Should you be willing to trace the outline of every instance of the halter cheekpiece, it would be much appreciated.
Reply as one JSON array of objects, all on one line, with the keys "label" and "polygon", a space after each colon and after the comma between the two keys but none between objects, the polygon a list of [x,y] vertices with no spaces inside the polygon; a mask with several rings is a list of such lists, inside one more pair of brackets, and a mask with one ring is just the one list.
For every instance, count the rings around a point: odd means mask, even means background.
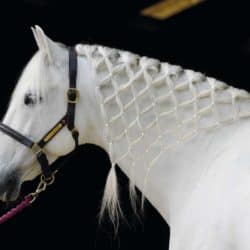
[{"label": "halter cheekpiece", "polygon": [[75,145],[75,149],[79,144],[79,134],[78,130],[75,126],[75,109],[80,97],[79,91],[77,87],[77,55],[76,51],[74,47],[69,47],[69,87],[66,93],[67,105],[67,109],[66,113],[45,135],[37,142],[32,140],[19,132],[4,124],[0,122],[0,131],[27,147],[31,149],[40,165],[42,172],[40,182],[35,192],[28,195],[25,198],[18,206],[10,211],[0,218],[0,224],[12,217],[18,212],[19,212],[25,207],[34,201],[37,196],[40,192],[45,190],[47,186],[51,184],[54,180],[54,175],[56,170],[52,170],[49,164],[47,156],[43,149],[67,124],[67,129],[71,132]]}]

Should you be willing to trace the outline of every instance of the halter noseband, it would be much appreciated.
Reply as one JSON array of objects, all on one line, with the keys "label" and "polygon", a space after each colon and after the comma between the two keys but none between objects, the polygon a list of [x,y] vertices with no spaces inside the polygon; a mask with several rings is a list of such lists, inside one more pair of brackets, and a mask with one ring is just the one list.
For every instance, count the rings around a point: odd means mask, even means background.
[{"label": "halter noseband", "polygon": [[79,91],[76,87],[77,67],[77,54],[74,47],[69,47],[69,88],[66,93],[67,99],[67,111],[65,115],[44,135],[40,141],[36,142],[23,135],[17,131],[6,125],[0,122],[0,131],[27,147],[31,149],[31,151],[35,154],[36,158],[40,165],[43,174],[46,179],[50,179],[52,175],[52,171],[49,165],[48,159],[43,149],[46,145],[49,142],[60,132],[65,125],[67,125],[67,128],[70,130],[75,143],[76,148],[79,144],[78,140],[79,134],[78,130],[75,127],[75,107],[80,98]]}]

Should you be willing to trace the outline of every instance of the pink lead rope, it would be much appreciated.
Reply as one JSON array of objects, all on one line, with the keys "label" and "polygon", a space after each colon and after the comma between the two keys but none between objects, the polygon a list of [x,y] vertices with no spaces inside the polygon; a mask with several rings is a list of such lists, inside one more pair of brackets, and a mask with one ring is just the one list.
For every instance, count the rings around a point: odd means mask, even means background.
[{"label": "pink lead rope", "polygon": [[15,207],[10,210],[0,217],[0,224],[2,224],[12,218],[16,215],[21,212],[27,207],[31,205],[36,199],[40,193],[46,190],[47,186],[48,186],[54,183],[55,177],[56,172],[57,174],[57,170],[55,170],[49,178],[47,178],[43,175],[40,176],[40,181],[35,191],[35,192],[29,194],[25,196],[23,200]]},{"label": "pink lead rope", "polygon": [[30,205],[33,198],[33,196],[31,195],[27,195],[17,206],[13,208],[5,214],[0,217],[0,224],[2,224],[7,221],[13,217],[17,214],[21,212],[27,207]]}]

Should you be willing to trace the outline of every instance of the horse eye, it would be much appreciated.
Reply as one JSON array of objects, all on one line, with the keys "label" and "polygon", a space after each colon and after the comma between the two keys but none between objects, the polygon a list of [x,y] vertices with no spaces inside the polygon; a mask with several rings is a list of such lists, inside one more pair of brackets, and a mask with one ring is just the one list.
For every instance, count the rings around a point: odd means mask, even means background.
[{"label": "horse eye", "polygon": [[[24,98],[24,104],[28,106],[29,105],[35,105],[37,102],[37,98],[38,100],[37,96],[31,93],[27,93]],[[43,101],[42,100],[42,97],[39,97],[39,102]]]}]

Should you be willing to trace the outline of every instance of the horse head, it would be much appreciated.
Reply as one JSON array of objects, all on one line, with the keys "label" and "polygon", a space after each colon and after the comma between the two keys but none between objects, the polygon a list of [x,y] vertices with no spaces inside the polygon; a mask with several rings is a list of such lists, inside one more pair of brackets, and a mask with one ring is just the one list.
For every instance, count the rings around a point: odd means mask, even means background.
[{"label": "horse head", "polygon": [[[7,111],[2,122],[7,126],[33,141],[39,141],[64,114],[67,108],[66,93],[69,85],[68,68],[69,62],[68,49],[65,45],[55,42],[48,38],[40,27],[36,26],[32,30],[34,37],[39,49],[34,55],[24,69],[19,79],[14,91]],[[18,197],[21,185],[24,181],[31,180],[38,176],[42,172],[39,164],[31,150],[4,133],[1,133],[0,166],[0,195],[2,200],[14,200]],[[47,157],[49,165],[59,157],[66,154],[74,149],[74,141],[67,129],[63,129],[43,150]],[[80,129],[84,126],[84,121],[81,121]]]}]

